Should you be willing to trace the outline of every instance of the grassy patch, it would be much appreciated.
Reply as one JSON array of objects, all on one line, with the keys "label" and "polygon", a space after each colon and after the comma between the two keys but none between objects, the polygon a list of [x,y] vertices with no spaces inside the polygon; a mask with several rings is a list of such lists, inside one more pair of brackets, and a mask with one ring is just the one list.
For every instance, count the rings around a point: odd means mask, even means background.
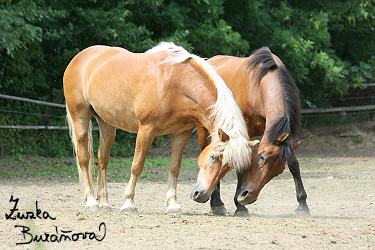
[{"label": "grassy patch", "polygon": [[[0,157],[0,179],[15,180],[48,180],[71,181],[78,181],[78,175],[74,158],[70,157],[55,158],[38,156],[17,155],[15,156]],[[139,178],[154,181],[165,180],[168,176],[170,158],[151,158],[146,160],[144,170]],[[132,162],[133,158],[127,157],[122,158],[111,158],[107,171],[107,179],[110,181],[126,181],[130,178]],[[197,159],[187,159],[183,159],[182,164],[181,172],[186,171],[198,172]],[[94,167],[96,176],[98,172],[95,159],[95,165]]]}]

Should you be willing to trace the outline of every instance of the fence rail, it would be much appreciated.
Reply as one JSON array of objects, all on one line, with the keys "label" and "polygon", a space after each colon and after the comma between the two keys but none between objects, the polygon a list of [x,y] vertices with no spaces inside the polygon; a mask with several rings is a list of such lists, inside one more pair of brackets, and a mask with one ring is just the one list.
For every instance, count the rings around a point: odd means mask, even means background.
[{"label": "fence rail", "polygon": [[1,128],[8,129],[23,129],[36,130],[40,129],[53,130],[67,130],[70,128],[67,126],[0,126],[0,130]]},{"label": "fence rail", "polygon": [[27,102],[38,104],[50,106],[54,107],[65,108],[65,106],[64,104],[60,104],[56,103],[47,102],[36,100],[25,98],[17,97],[8,95],[0,94],[0,98],[8,99],[13,100],[15,100]]},{"label": "fence rail", "polygon": [[[332,113],[339,112],[343,113],[348,112],[362,111],[375,110],[375,105],[366,105],[364,106],[352,106],[344,107],[324,108],[306,109],[302,109],[302,114],[323,113]],[[61,108],[65,108],[65,104],[61,104],[41,101],[32,99],[0,94],[0,98],[3,98],[7,99],[27,102],[55,107]],[[0,129],[37,129],[58,130],[66,130],[70,128],[67,126],[0,126]],[[366,86],[375,86],[375,83],[371,83]],[[99,128],[94,128],[92,129],[96,130]]]},{"label": "fence rail", "polygon": [[368,105],[364,106],[353,106],[343,107],[325,108],[306,109],[301,110],[303,114],[316,113],[323,113],[342,112],[361,111],[371,110],[375,110],[375,105]]},{"label": "fence rail", "polygon": [[[69,127],[67,126],[0,126],[0,129],[19,129],[36,130],[44,129],[47,130],[69,130]],[[92,127],[93,132],[94,131],[98,131],[99,129],[99,127]]]}]

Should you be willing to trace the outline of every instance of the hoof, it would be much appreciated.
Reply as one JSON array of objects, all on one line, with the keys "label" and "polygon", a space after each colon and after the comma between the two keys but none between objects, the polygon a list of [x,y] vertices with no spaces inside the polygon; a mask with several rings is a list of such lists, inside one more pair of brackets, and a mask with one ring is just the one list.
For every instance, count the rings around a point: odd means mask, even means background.
[{"label": "hoof", "polygon": [[213,215],[222,216],[228,216],[228,213],[224,205],[220,205],[222,206],[213,206],[211,207],[211,211]]},{"label": "hoof", "polygon": [[91,212],[98,212],[99,210],[99,206],[98,202],[94,199],[88,199],[85,205],[85,210]]},{"label": "hoof", "polygon": [[234,216],[241,217],[250,217],[250,212],[249,214],[248,210],[236,210],[234,214]]},{"label": "hoof", "polygon": [[120,211],[121,212],[124,214],[136,214],[138,212],[137,209],[138,208],[132,208],[129,207],[125,208],[121,208]]},{"label": "hoof", "polygon": [[97,206],[89,206],[91,207],[85,206],[85,210],[89,212],[98,212],[99,211],[99,207]]},{"label": "hoof", "polygon": [[308,210],[296,210],[295,212],[295,216],[301,218],[310,218],[311,216],[310,211]]},{"label": "hoof", "polygon": [[120,209],[120,213],[121,212],[125,214],[134,214],[138,212],[136,206],[134,205],[125,203]]},{"label": "hoof", "polygon": [[182,215],[182,211],[180,205],[176,204],[178,205],[169,205],[166,210],[166,214],[173,216],[178,216]]},{"label": "hoof", "polygon": [[99,207],[100,211],[107,212],[111,212],[112,209],[110,204],[100,204]]}]

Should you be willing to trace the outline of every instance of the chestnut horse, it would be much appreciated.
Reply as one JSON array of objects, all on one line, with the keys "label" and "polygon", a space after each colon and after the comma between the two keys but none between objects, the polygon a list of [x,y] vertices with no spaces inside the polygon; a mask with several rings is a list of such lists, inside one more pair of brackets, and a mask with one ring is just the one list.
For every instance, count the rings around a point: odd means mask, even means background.
[{"label": "chestnut horse", "polygon": [[[229,89],[213,68],[204,60],[171,43],[163,43],[144,53],[133,53],[119,47],[97,46],[89,47],[74,57],[66,69],[63,79],[68,121],[77,160],[77,166],[84,188],[85,208],[91,211],[112,209],[108,200],[106,172],[110,154],[110,149],[114,142],[117,128],[137,134],[135,150],[131,171],[131,176],[125,191],[125,201],[120,210],[125,213],[132,213],[137,211],[134,200],[136,182],[143,169],[145,158],[155,136],[167,134],[171,135],[172,141],[168,191],[166,197],[166,212],[170,214],[181,213],[181,208],[177,202],[176,193],[177,180],[180,169],[183,149],[191,133],[195,123],[199,123],[209,131],[212,141],[200,155],[199,164],[217,169],[226,163],[239,169],[250,164],[251,149],[244,119]],[[91,121],[92,116],[96,117],[100,132],[100,143],[98,151],[98,186],[97,197],[94,196],[92,180],[92,164]]]},{"label": "chestnut horse", "polygon": [[[301,179],[299,165],[294,152],[302,141],[291,142],[291,138],[296,136],[300,128],[301,107],[298,89],[292,78],[279,58],[273,54],[265,47],[255,51],[249,58],[240,58],[228,56],[215,56],[207,61],[214,66],[232,92],[235,99],[243,114],[250,137],[263,135],[262,139],[258,148],[252,151],[251,165],[242,171],[237,171],[238,183],[235,198],[236,210],[235,214],[242,215],[248,215],[248,210],[244,205],[254,203],[264,185],[274,177],[282,173],[287,163],[294,179],[299,206],[295,212],[300,215],[310,214],[306,201],[307,196]],[[226,210],[220,198],[220,182],[213,192],[211,199],[211,209],[214,214],[227,214]],[[198,135],[201,148],[205,148],[209,141],[207,129],[197,124]],[[191,196],[195,201],[200,202],[199,197]],[[200,192],[211,192],[212,190],[201,190]]]}]

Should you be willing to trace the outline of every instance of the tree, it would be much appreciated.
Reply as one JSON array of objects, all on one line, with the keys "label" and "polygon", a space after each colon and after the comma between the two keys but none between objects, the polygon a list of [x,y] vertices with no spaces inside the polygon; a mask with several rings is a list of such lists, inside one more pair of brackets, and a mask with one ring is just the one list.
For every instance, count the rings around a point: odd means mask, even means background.
[{"label": "tree", "polygon": [[[0,3],[0,93],[48,101],[57,100],[62,88],[62,79],[64,71],[70,60],[81,50],[91,45],[100,44],[119,46],[134,52],[142,52],[162,41],[172,41],[192,52],[206,58],[219,54],[239,56],[248,56],[252,51],[267,45],[284,63],[291,73],[301,91],[302,100],[305,107],[312,105],[319,107],[329,106],[331,96],[344,96],[350,88],[365,87],[364,83],[375,80],[375,31],[375,4],[372,0],[334,1],[258,0],[254,1],[240,0],[91,0],[84,1],[65,0],[13,0]],[[40,121],[40,117],[24,116],[23,113],[46,113],[47,108],[18,102],[11,102],[0,99],[1,110],[7,110],[0,117],[0,125],[14,124],[35,125]],[[6,138],[17,146],[17,139],[22,137],[24,132],[1,130],[0,138]],[[45,144],[46,140],[42,138],[37,146],[30,138],[29,150],[40,147],[45,150],[53,148]],[[49,124],[65,125],[63,120],[50,119]],[[56,115],[63,116],[65,111],[59,109]],[[5,151],[5,146],[0,149],[0,154]],[[125,140],[130,136],[119,136]],[[22,113],[17,115],[8,111]]]},{"label": "tree", "polygon": [[269,1],[261,0],[257,1],[236,0],[232,1],[225,1],[224,6],[226,20],[229,24],[247,40],[252,50],[256,49],[262,46],[269,46],[273,52],[281,58],[291,73],[301,90],[302,99],[310,102],[304,102],[305,107],[311,102],[318,106],[329,106],[328,98],[334,95],[344,96],[350,87],[364,87],[364,83],[374,80],[375,65],[373,56],[375,35],[373,31],[375,23],[374,16],[375,10],[373,1],[364,0],[348,1],[312,1],[308,2],[294,1]]}]

